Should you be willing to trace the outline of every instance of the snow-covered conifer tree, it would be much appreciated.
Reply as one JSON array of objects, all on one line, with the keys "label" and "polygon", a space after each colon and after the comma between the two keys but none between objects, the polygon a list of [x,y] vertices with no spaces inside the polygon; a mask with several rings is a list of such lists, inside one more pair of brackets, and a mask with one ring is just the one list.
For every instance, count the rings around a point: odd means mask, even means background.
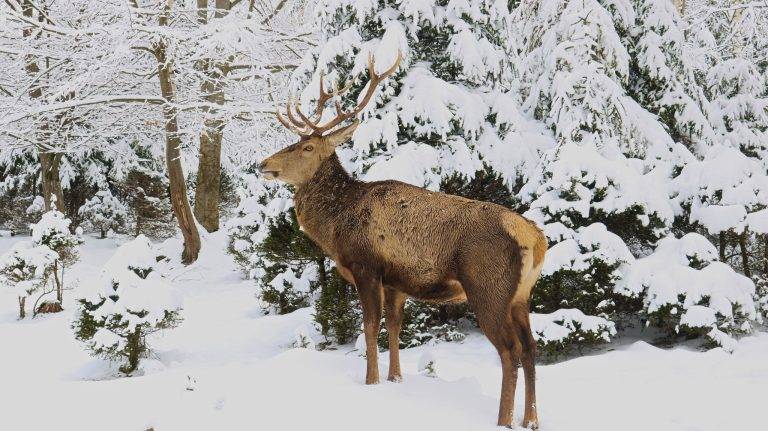
[{"label": "snow-covered conifer tree", "polygon": [[36,158],[32,152],[6,149],[0,151],[0,227],[16,232],[22,232],[28,229],[29,224],[37,220],[33,215],[38,215],[42,212],[42,208],[31,215],[27,210],[33,203],[37,195],[36,191],[38,168]]},{"label": "snow-covered conifer tree", "polygon": [[90,199],[79,209],[79,213],[88,221],[93,228],[100,232],[101,238],[105,238],[108,232],[118,232],[125,229],[127,220],[127,212],[125,206],[108,190],[100,190],[95,196]]},{"label": "snow-covered conifer tree", "polygon": [[[57,257],[55,252],[46,246],[42,245],[35,246],[30,241],[21,241],[0,257],[0,280],[4,285],[8,285],[16,291],[18,302],[19,318],[23,319],[27,313],[27,299],[31,297],[38,300],[48,293],[52,292],[53,288],[46,291],[47,286],[54,269],[54,262]],[[36,312],[35,306],[37,301],[33,304],[33,312]]]},{"label": "snow-covered conifer tree", "polygon": [[631,91],[638,102],[651,112],[659,117],[676,142],[681,142],[698,154],[703,154],[717,139],[712,123],[721,121],[709,112],[710,106],[700,82],[697,82],[695,63],[688,50],[684,34],[685,24],[672,2],[664,0],[633,0],[636,15],[634,24],[631,28]]},{"label": "snow-covered conifer tree", "polygon": [[74,326],[77,338],[85,343],[93,354],[109,360],[122,363],[119,370],[128,375],[138,368],[140,360],[147,355],[150,349],[148,337],[157,331],[175,327],[180,323],[180,301],[158,271],[158,254],[147,237],[140,235],[132,241],[121,246],[106,264],[97,280],[97,285],[94,294],[80,300],[80,315]]},{"label": "snow-covered conifer tree", "polygon": [[56,253],[53,261],[52,276],[55,288],[56,302],[61,306],[65,284],[64,276],[66,267],[70,266],[79,260],[79,246],[84,242],[81,238],[70,232],[71,221],[59,211],[53,209],[43,214],[40,221],[31,226],[32,234],[32,246],[37,247],[44,246]]}]

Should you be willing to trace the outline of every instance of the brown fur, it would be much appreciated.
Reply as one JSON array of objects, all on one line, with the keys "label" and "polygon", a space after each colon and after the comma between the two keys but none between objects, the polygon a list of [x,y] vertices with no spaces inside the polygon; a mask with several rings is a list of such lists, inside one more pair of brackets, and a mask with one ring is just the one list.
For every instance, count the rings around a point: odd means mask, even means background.
[{"label": "brown fur", "polygon": [[390,339],[389,380],[400,380],[398,338],[404,302],[407,297],[439,303],[468,301],[478,320],[480,327],[499,352],[502,362],[503,378],[498,421],[500,425],[511,426],[518,362],[522,362],[526,381],[526,401],[524,425],[536,427],[538,423],[535,407],[534,372],[535,342],[531,333],[528,314],[531,290],[539,276],[547,244],[542,232],[531,222],[502,206],[431,191],[396,181],[361,182],[354,179],[345,172],[335,154],[335,146],[345,141],[356,127],[356,123],[325,137],[309,137],[271,156],[259,168],[270,177],[283,180],[296,186],[295,207],[299,222],[306,233],[334,260],[341,275],[356,286],[363,306],[364,331],[367,345],[367,384],[379,382],[376,341],[383,305]]}]

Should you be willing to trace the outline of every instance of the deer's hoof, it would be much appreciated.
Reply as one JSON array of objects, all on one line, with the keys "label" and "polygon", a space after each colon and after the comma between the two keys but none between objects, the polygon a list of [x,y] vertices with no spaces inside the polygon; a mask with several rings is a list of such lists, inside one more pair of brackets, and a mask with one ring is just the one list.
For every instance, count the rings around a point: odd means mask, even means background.
[{"label": "deer's hoof", "polygon": [[524,428],[532,430],[537,430],[539,427],[539,423],[537,418],[532,418],[534,419],[528,419],[524,420],[523,425]]},{"label": "deer's hoof", "polygon": [[402,376],[400,375],[390,375],[387,380],[391,382],[398,383],[402,382],[403,380]]}]

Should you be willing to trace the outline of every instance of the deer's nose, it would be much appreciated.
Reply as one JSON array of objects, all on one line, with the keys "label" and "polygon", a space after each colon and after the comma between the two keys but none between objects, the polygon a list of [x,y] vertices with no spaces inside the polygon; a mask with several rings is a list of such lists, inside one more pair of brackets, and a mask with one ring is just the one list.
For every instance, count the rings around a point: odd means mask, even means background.
[{"label": "deer's nose", "polygon": [[263,173],[266,163],[266,160],[263,161],[257,165],[257,170],[261,173]]}]

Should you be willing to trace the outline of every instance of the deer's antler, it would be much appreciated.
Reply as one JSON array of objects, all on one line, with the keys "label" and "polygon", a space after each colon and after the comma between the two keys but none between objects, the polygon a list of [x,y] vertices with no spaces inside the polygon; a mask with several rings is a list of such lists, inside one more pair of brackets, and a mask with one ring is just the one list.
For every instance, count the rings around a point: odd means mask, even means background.
[{"label": "deer's antler", "polygon": [[[341,89],[335,88],[330,92],[326,91],[324,85],[324,72],[320,76],[319,95],[313,120],[300,109],[300,103],[290,98],[286,104],[286,112],[289,122],[280,113],[276,108],[276,115],[282,125],[303,137],[312,136],[320,136],[347,120],[353,118],[362,111],[370,101],[378,85],[397,70],[402,59],[402,53],[398,51],[397,59],[393,65],[381,74],[375,73],[375,64],[373,56],[369,53],[368,62],[369,81],[366,92],[362,99],[355,108],[345,113],[339,101],[335,100],[336,117],[322,125],[319,124],[326,104],[330,100],[348,91],[351,87],[351,81]],[[295,118],[294,112],[299,118]]]}]

